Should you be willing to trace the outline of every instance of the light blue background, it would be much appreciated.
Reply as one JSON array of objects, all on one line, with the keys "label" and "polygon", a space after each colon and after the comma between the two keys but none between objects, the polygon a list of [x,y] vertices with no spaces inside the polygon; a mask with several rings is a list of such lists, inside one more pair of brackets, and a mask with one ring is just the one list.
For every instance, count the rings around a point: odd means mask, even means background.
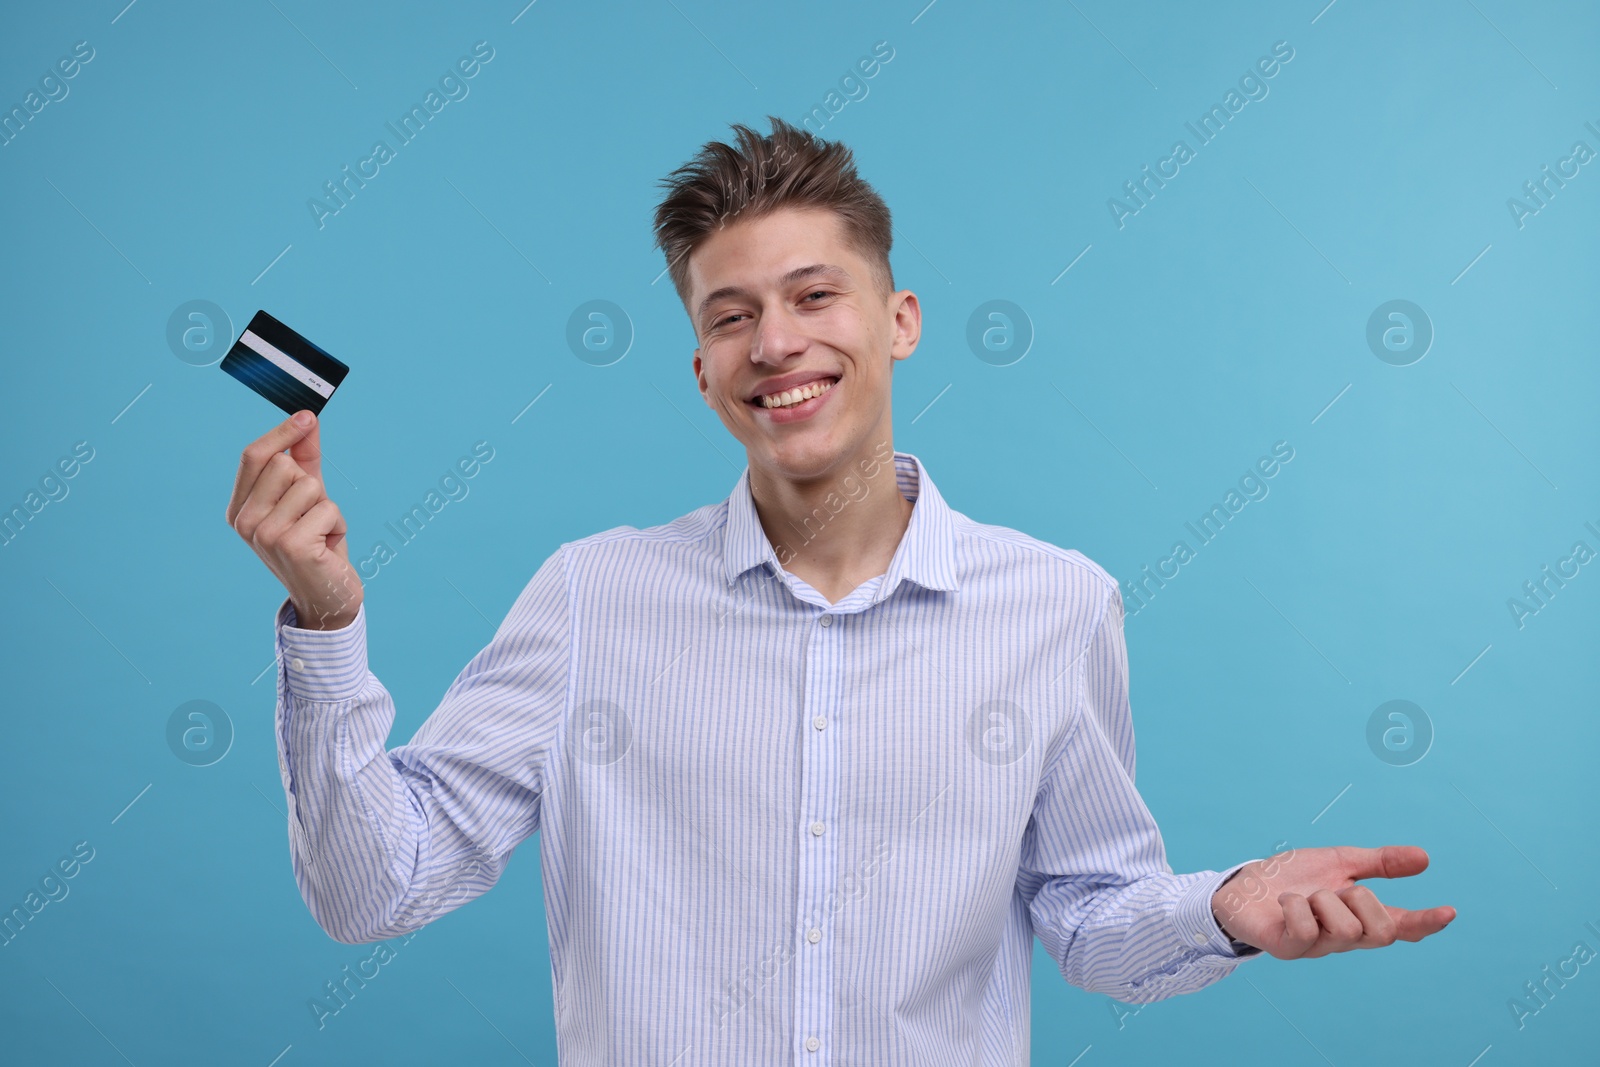
[{"label": "light blue background", "polygon": [[[0,1029],[8,1063],[555,1063],[538,850],[523,849],[496,890],[420,932],[320,1031],[307,1001],[373,949],[336,944],[314,925],[293,884],[272,735],[271,617],[283,590],[222,520],[241,447],[284,416],[215,368],[186,365],[166,345],[167,318],[186,300],[215,300],[238,330],[264,307],[352,366],[325,416],[326,479],[361,554],[480,439],[496,458],[366,589],[373,667],[400,707],[391,744],[409,739],[556,544],[617,524],[654,525],[727,495],[745,458],[691,384],[692,331],[650,244],[656,181],[735,121],[801,120],[880,39],[895,56],[821,132],[845,140],[896,214],[895,279],[922,297],[924,340],[895,374],[896,447],[920,455],[954,508],[1085,553],[1130,582],[1281,439],[1295,459],[1127,625],[1139,780],[1178,871],[1217,868],[1285,846],[1421,844],[1433,859],[1424,875],[1374,888],[1398,906],[1456,905],[1458,921],[1430,941],[1309,961],[1257,960],[1210,989],[1137,1011],[1071,988],[1035,950],[1034,1063],[1536,1064],[1593,1060],[1600,964],[1588,965],[1519,1030],[1507,1002],[1600,928],[1596,777],[1600,563],[1590,563],[1519,630],[1505,602],[1600,525],[1595,344],[1600,164],[1589,164],[1519,229],[1505,203],[1600,124],[1599,19],[1591,5],[1471,2],[1226,4],[731,3],[324,5],[112,1],[9,8],[0,35],[0,101],[9,109],[80,39],[96,56],[1,154],[5,395],[0,500],[8,510],[80,439],[96,456],[0,555],[7,638],[0,907],[11,908],[81,839],[96,855],[0,954]],[[496,51],[469,87],[320,231],[306,204],[481,39]],[[1106,204],[1281,39],[1295,58],[1121,230]],[[1366,346],[1367,317],[1392,298],[1421,304],[1437,335],[1419,363],[1393,367]],[[596,368],[567,348],[568,314],[593,298],[624,307],[636,336],[625,359]],[[167,748],[167,718],[193,698],[221,705],[236,734],[223,760],[194,768]],[[1392,767],[1367,747],[1367,718],[1387,699],[1416,701],[1436,733],[1423,760]],[[994,367],[967,347],[967,318],[991,298],[1023,307],[1035,336],[1023,360]]]}]

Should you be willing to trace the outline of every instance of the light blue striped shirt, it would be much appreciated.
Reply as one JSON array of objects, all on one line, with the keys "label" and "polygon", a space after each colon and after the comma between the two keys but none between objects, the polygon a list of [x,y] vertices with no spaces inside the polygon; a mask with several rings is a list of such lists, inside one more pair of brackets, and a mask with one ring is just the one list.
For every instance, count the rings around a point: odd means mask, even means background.
[{"label": "light blue striped shirt", "polygon": [[[1139,1004],[1205,987],[1241,963],[1211,915],[1211,895],[1234,869],[1173,874],[1156,824],[1138,792],[1119,585],[1089,558],[950,510],[916,457],[884,447],[775,552],[755,513],[746,468],[728,499],[646,530],[623,526],[564,544],[539,567],[486,647],[468,663],[410,743],[385,751],[395,705],[367,662],[364,607],[345,629],[302,630],[287,599],[275,620],[280,666],[276,725],[295,879],[316,922],[341,943],[372,942],[410,932],[491,888],[519,844],[538,831],[561,1064],[1018,1065],[1030,1060],[1030,953],[1036,935],[1070,984]],[[833,604],[778,562],[871,491],[889,491],[889,471],[914,511],[887,571]]]}]

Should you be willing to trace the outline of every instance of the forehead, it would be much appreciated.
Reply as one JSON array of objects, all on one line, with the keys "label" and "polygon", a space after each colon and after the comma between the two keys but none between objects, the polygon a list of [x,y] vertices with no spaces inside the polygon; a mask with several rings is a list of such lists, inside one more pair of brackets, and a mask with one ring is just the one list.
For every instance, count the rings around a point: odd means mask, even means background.
[{"label": "forehead", "polygon": [[867,267],[858,252],[845,240],[842,219],[833,211],[814,208],[783,208],[755,218],[740,220],[714,231],[690,255],[688,265],[689,294],[688,303],[692,313],[706,294],[729,286],[752,287],[773,283],[795,267],[816,263],[835,263],[859,279]]}]

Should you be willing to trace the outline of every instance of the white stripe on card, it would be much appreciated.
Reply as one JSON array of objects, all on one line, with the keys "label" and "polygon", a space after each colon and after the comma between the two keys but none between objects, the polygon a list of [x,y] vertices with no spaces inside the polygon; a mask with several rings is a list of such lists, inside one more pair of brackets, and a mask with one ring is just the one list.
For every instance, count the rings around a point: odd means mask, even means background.
[{"label": "white stripe on card", "polygon": [[326,399],[331,397],[334,387],[326,382],[283,351],[247,329],[241,337],[239,341]]}]

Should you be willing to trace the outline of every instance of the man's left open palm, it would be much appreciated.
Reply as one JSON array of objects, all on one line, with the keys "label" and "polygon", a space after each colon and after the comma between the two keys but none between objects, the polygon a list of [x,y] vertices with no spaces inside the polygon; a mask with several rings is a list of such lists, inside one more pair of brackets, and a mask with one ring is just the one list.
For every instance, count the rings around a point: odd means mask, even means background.
[{"label": "man's left open palm", "polygon": [[1429,865],[1428,855],[1421,847],[1392,845],[1375,848],[1344,846],[1293,850],[1247,864],[1219,888],[1212,900],[1214,913],[1229,935],[1281,959],[1312,958],[1352,949],[1383,947],[1397,940],[1418,941],[1444,928],[1457,914],[1448,904],[1414,911],[1383,904],[1369,887],[1357,884],[1357,879],[1403,877],[1418,874]]}]

